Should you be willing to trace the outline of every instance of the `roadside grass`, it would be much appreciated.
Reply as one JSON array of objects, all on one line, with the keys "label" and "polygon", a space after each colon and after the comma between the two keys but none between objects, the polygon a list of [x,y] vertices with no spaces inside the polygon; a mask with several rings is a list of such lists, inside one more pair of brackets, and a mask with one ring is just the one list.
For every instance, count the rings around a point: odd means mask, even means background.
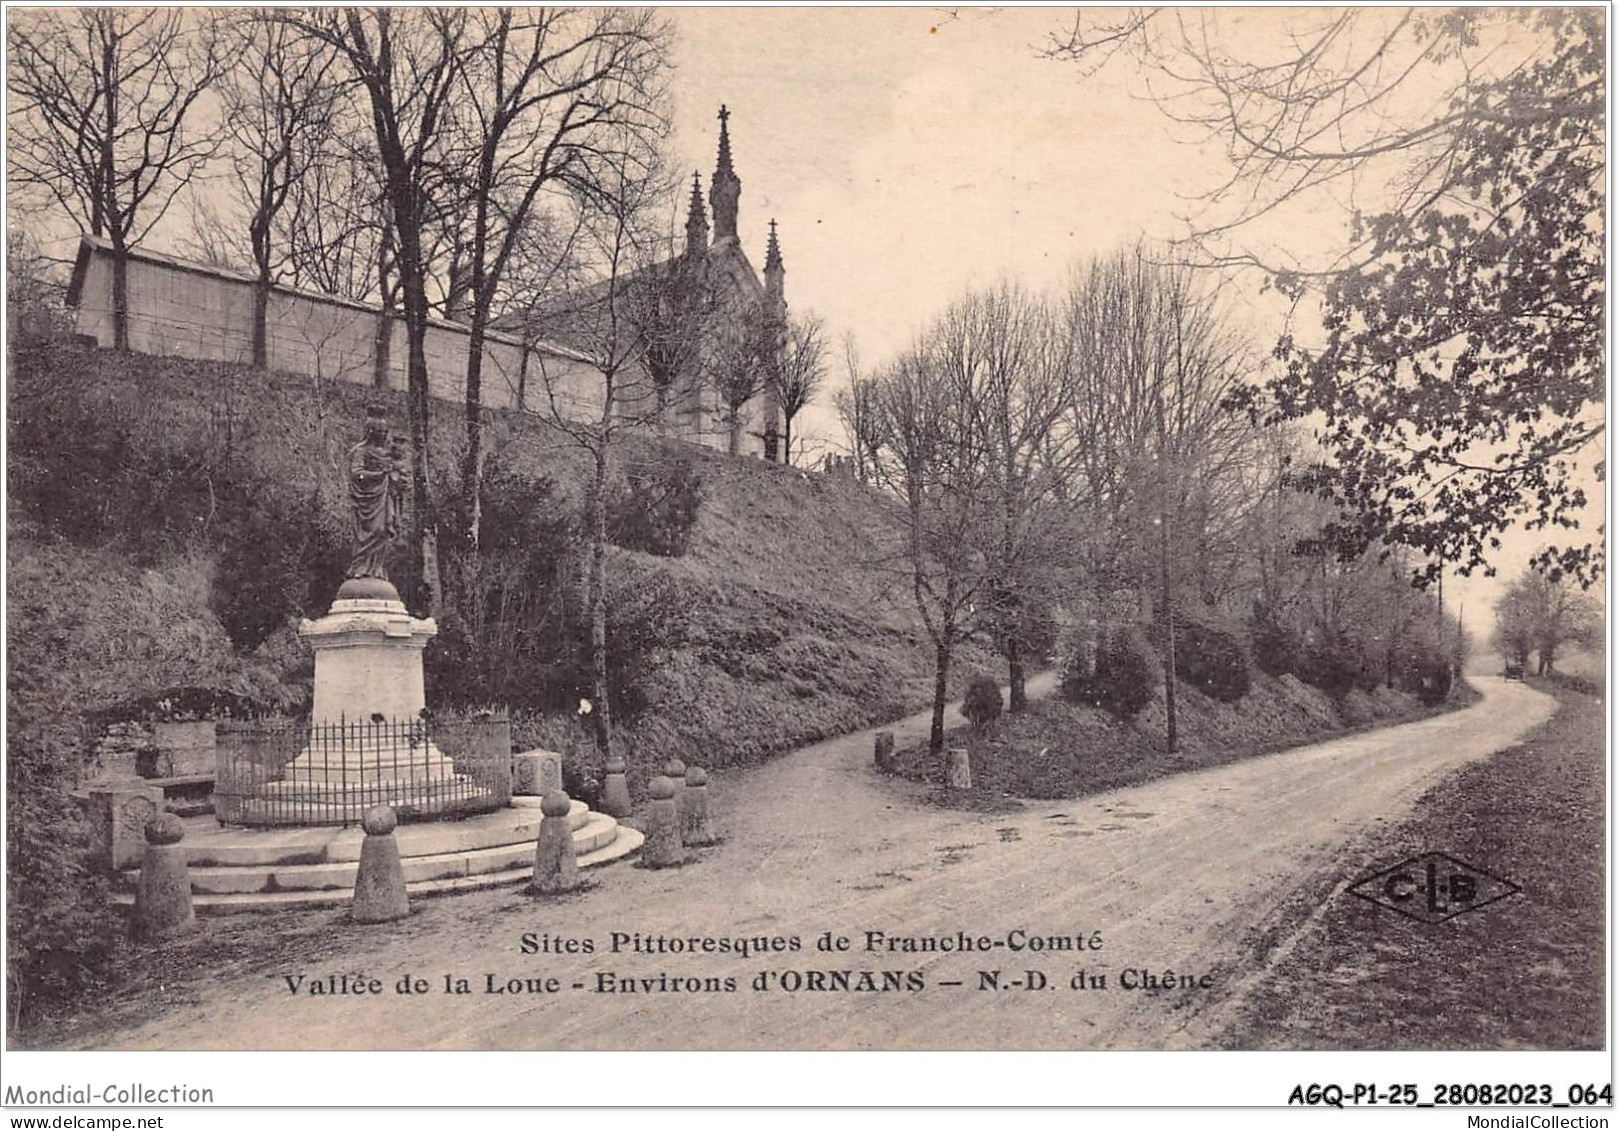
[{"label": "roadside grass", "polygon": [[1521,892],[1486,907],[1431,926],[1350,894],[1338,877],[1302,888],[1254,947],[1253,963],[1262,963],[1287,939],[1289,944],[1215,1038],[1219,1047],[1234,1049],[1600,1049],[1604,1047],[1604,825],[1605,707],[1603,701],[1554,681],[1531,681],[1563,704],[1556,715],[1522,742],[1461,771],[1424,794],[1407,822],[1376,833],[1367,845],[1365,875],[1430,850],[1442,852],[1521,885]]},{"label": "roadside grass", "polygon": [[[1067,799],[1126,787],[1172,774],[1202,769],[1465,705],[1475,697],[1463,684],[1449,702],[1436,709],[1422,708],[1412,696],[1383,688],[1371,693],[1356,690],[1340,702],[1290,676],[1277,679],[1255,672],[1250,693],[1234,703],[1220,703],[1181,681],[1178,685],[1178,752],[1166,752],[1166,714],[1160,692],[1134,720],[1118,721],[1104,711],[1051,698],[1031,702],[1026,712],[1006,715],[981,728],[963,727],[948,732],[945,747],[968,749],[974,788],[968,791],[937,790],[929,799],[940,806],[993,812],[1006,798]],[[922,741],[894,751],[895,775],[942,787],[945,769]]]}]

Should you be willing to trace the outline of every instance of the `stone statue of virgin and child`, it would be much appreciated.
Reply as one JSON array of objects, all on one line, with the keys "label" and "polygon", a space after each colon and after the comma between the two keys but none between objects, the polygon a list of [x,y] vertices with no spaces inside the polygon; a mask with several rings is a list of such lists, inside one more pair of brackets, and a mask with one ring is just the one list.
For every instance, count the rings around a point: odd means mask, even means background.
[{"label": "stone statue of virgin and child", "polygon": [[389,434],[386,417],[379,408],[368,409],[364,439],[350,448],[347,459],[347,477],[354,527],[355,545],[339,597],[377,596],[398,600],[387,577],[386,560],[390,545],[400,532],[406,475],[402,442]]}]

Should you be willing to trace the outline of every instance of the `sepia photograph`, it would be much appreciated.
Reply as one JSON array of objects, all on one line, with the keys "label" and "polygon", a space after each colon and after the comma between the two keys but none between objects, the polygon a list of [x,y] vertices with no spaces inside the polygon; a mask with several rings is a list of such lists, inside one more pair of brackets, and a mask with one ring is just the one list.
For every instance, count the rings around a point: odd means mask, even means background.
[{"label": "sepia photograph", "polygon": [[[1609,1050],[1605,474],[1608,7],[985,8],[10,7],[6,9],[6,519],[5,1040],[8,1051],[1128,1052]],[[1250,1096],[1252,1104],[1610,1107],[1612,1080],[1493,1072],[1306,1091],[1307,1073]],[[224,1103],[193,1075],[135,1085],[11,1077],[7,1106]]]}]

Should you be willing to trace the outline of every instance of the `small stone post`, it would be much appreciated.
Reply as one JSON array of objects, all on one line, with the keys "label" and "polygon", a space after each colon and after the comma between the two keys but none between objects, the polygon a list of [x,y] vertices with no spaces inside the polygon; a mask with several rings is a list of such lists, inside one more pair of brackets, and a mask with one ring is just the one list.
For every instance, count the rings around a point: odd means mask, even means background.
[{"label": "small stone post", "polygon": [[632,811],[632,804],[627,784],[625,761],[621,755],[614,753],[609,756],[605,766],[605,781],[601,801],[602,812],[619,819],[629,816]]},{"label": "small stone post", "polygon": [[156,940],[175,936],[196,928],[196,922],[185,848],[181,845],[185,827],[177,816],[167,813],[159,813],[147,822],[144,831],[146,846],[138,879],[135,907],[135,929],[141,937]]},{"label": "small stone post", "polygon": [[877,732],[875,738],[874,757],[875,767],[884,772],[890,772],[893,766],[894,738],[893,732],[884,730]]},{"label": "small stone post", "polygon": [[705,770],[699,766],[693,766],[686,773],[685,807],[682,828],[682,841],[684,845],[697,847],[712,845],[718,841],[709,827],[709,818],[707,776]]},{"label": "small stone post", "polygon": [[679,865],[685,861],[674,783],[667,776],[658,776],[652,780],[649,787],[651,799],[646,819],[645,840],[642,856],[646,867],[659,868]]},{"label": "small stone post", "polygon": [[365,838],[362,844],[350,918],[359,923],[389,922],[408,917],[409,902],[399,850],[393,833],[397,823],[396,814],[391,807],[380,805],[367,809],[362,819]]},{"label": "small stone post", "polygon": [[537,836],[532,883],[532,890],[542,894],[557,894],[574,890],[579,886],[576,847],[567,819],[571,804],[569,796],[559,788],[545,793],[541,807],[543,816]]},{"label": "small stone post", "polygon": [[673,785],[676,808],[683,828],[686,801],[685,797],[686,781],[686,767],[682,760],[675,756],[671,756],[665,764],[663,770],[663,775],[669,778]]},{"label": "small stone post", "polygon": [[967,748],[951,748],[948,753],[948,769],[947,784],[950,789],[967,790],[972,788],[969,752]]}]

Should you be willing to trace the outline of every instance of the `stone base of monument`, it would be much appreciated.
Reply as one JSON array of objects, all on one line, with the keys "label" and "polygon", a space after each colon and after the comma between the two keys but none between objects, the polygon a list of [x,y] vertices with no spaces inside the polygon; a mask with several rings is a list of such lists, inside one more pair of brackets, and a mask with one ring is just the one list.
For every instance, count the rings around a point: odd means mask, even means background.
[{"label": "stone base of monument", "polygon": [[405,821],[480,812],[502,806],[506,797],[464,773],[430,739],[423,719],[425,704],[421,650],[437,631],[433,620],[411,617],[391,583],[374,577],[346,579],[326,616],[301,622],[299,633],[315,653],[314,691],[307,745],[277,772],[277,780],[263,782],[230,807],[230,821],[251,825],[353,824],[371,806],[388,805]]},{"label": "stone base of monument", "polygon": [[[222,828],[207,818],[188,820],[184,840],[196,911],[200,915],[340,906],[351,901],[365,834],[361,828]],[[542,816],[540,797],[516,797],[509,808],[458,821],[400,825],[395,832],[409,896],[415,898],[495,886],[526,884],[532,879],[535,846]],[[600,866],[635,854],[645,840],[641,833],[574,800],[565,819],[572,838],[579,868]],[[115,901],[129,905],[138,882],[137,869],[117,875]]]}]

